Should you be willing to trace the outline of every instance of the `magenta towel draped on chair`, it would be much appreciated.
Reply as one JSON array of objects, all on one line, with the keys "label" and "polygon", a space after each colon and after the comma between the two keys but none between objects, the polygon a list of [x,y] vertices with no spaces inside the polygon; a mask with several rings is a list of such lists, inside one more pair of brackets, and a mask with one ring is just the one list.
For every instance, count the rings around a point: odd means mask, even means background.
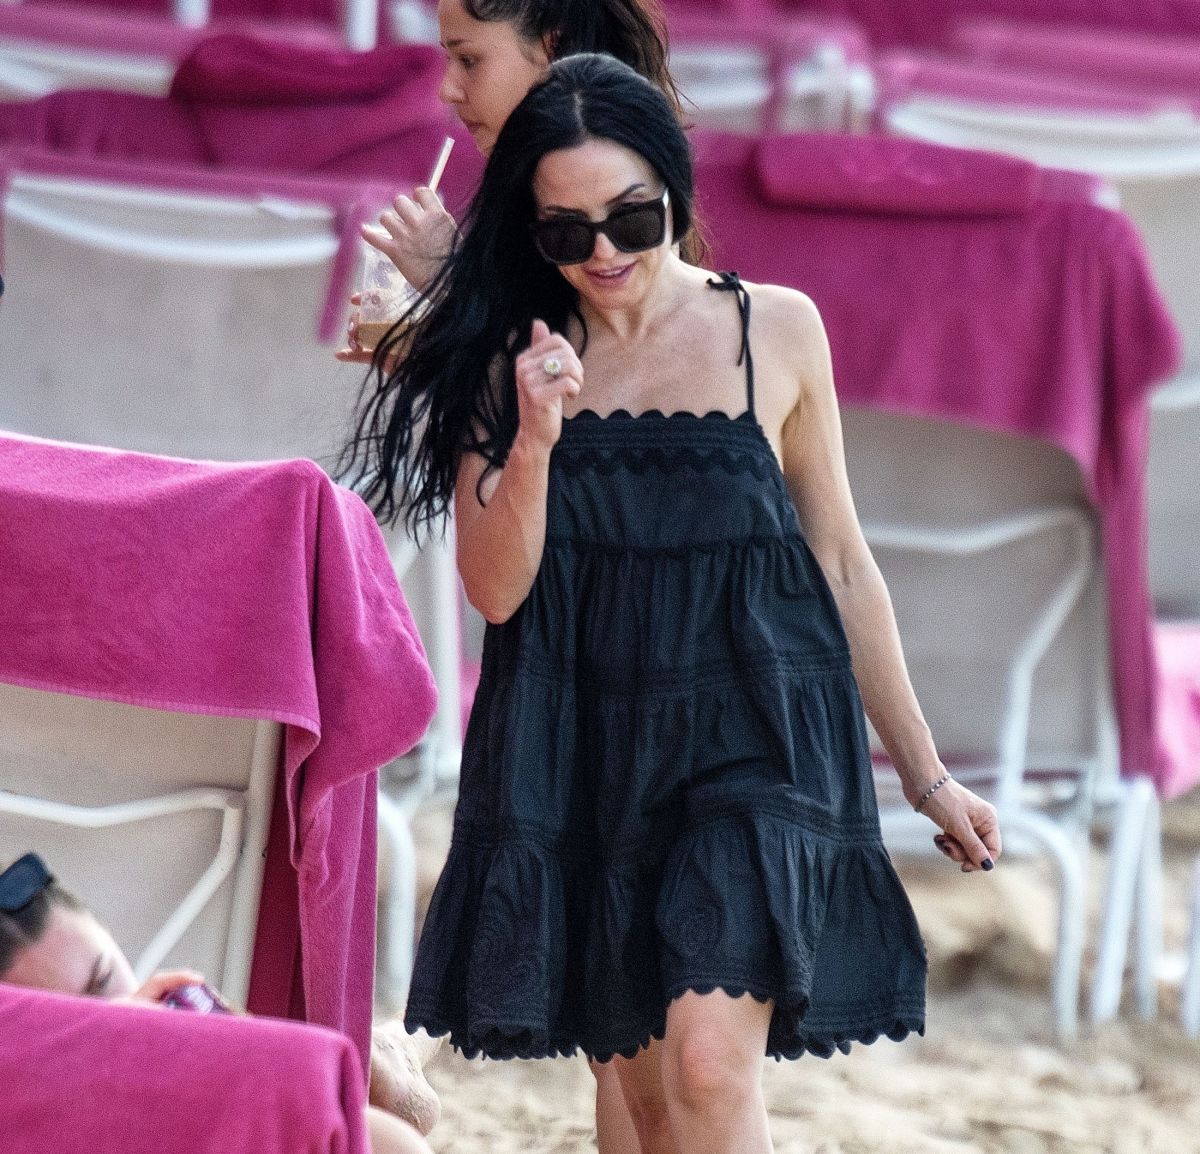
[{"label": "magenta towel draped on chair", "polygon": [[1147,572],[1144,471],[1147,448],[1147,400],[1152,387],[1171,373],[1180,359],[1180,339],[1152,276],[1142,243],[1128,218],[1090,202],[1087,179],[1044,173],[1021,160],[897,139],[812,135],[753,140],[720,134],[696,136],[700,211],[714,239],[714,267],[735,268],[748,279],[789,284],[812,296],[826,321],[841,402],[960,422],[1051,441],[1074,457],[1101,517],[1123,772],[1152,774],[1164,785],[1164,769],[1156,734],[1155,671]]},{"label": "magenta towel draped on chair", "polygon": [[365,1096],[362,1069],[353,1045],[339,1034],[309,1026],[243,1017],[210,1017],[179,1011],[114,1005],[98,999],[75,998],[0,984],[0,1129],[6,1154],[166,1154],[369,1154],[364,1121]]},{"label": "magenta towel draped on chair", "polygon": [[436,688],[380,532],[364,503],[305,460],[244,464],[194,462],[6,436],[0,437],[0,533],[6,556],[0,580],[0,681],[171,711],[276,720],[286,727],[248,1004],[252,1012],[299,1017],[349,1033],[366,1061],[371,1021],[375,922],[375,793],[377,768],[413,747],[435,712]]}]

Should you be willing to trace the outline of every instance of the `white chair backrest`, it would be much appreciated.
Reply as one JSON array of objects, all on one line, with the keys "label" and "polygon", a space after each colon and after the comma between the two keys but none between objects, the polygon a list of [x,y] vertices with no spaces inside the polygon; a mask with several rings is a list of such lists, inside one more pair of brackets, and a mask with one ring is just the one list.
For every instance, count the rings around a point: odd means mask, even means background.
[{"label": "white chair backrest", "polygon": [[49,41],[6,39],[0,42],[0,100],[29,100],[62,89],[98,88],[154,95],[165,95],[169,89],[177,61],[166,55],[158,57],[141,54],[72,47]]},{"label": "white chair backrest", "polygon": [[[670,66],[684,99],[689,119],[705,127],[752,134],[765,127],[763,120],[772,98],[771,62],[764,47],[732,38],[725,40],[676,39],[672,42]],[[780,94],[776,113],[781,131],[846,131],[864,128],[875,100],[873,75],[864,64],[848,60],[842,45],[832,41],[817,46],[807,57],[789,63],[783,70],[784,92]]]},{"label": "white chair backrest", "polygon": [[[1067,455],[1044,443],[954,424],[847,407],[842,412],[848,470],[859,515],[890,589],[914,686],[943,756],[997,765],[1005,755],[1007,709],[1013,704],[996,688],[1010,683],[1009,673],[1047,606],[1071,583],[1079,546],[1078,526],[1090,527],[1095,515],[1083,500],[1079,471]],[[1083,591],[1035,669],[1029,717],[1027,764],[1034,768],[1116,769],[1108,670],[1107,621],[1094,541],[1087,542]],[[938,538],[932,551],[903,543],[915,535]]]},{"label": "white chair backrest", "polygon": [[1122,208],[1139,226],[1158,281],[1182,334],[1187,376],[1159,390],[1152,417],[1148,496],[1150,513],[1150,581],[1156,608],[1165,615],[1200,617],[1200,539],[1194,529],[1200,514],[1200,494],[1191,479],[1200,464],[1200,390],[1195,383],[1200,369],[1200,231],[1200,122],[1191,111],[1175,110],[1142,116],[1092,111],[1074,113],[1060,109],[994,107],[942,97],[916,96],[884,111],[890,130],[940,143],[1004,151],[1052,166],[1091,172],[1111,178]]},{"label": "white chair backrest", "polygon": [[327,463],[342,441],[361,370],[339,366],[315,334],[338,241],[332,209],[322,205],[277,199],[192,194],[17,173],[8,196],[4,219],[8,282],[0,313],[0,358],[9,366],[0,395],[0,427],[40,436],[173,455],[218,459],[258,459],[307,455]]},{"label": "white chair backrest", "polygon": [[[8,197],[4,223],[9,277],[0,311],[0,362],[13,366],[0,384],[0,428],[50,438],[201,459],[254,460],[304,456],[331,470],[351,428],[351,416],[365,369],[338,363],[316,333],[338,243],[334,212],[326,205],[285,199],[148,190],[101,182],[16,174]],[[432,732],[439,738],[428,772],[456,776],[460,742],[457,573],[443,550],[429,549],[416,558],[396,530],[389,541],[439,685],[440,707]]]},{"label": "white chair backrest", "polygon": [[246,999],[281,732],[276,723],[175,713],[0,684],[0,861],[7,862],[32,848],[45,858],[60,881],[79,896],[113,932],[143,977],[161,967],[197,967],[238,1003]]}]

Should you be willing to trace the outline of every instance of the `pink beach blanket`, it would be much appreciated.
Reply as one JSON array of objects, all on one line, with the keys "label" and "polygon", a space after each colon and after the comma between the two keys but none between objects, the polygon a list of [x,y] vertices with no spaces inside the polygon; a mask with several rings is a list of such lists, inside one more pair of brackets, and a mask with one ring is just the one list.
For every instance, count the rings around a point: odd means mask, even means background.
[{"label": "pink beach blanket", "polygon": [[1151,274],[1142,243],[1128,219],[1083,197],[1063,196],[1064,182],[1050,179],[1039,194],[1037,170],[1020,160],[896,139],[821,135],[753,140],[727,135],[696,136],[700,211],[714,238],[714,267],[738,269],[746,278],[793,285],[813,297],[826,323],[842,402],[955,421],[1047,440],[1074,456],[1102,519],[1123,772],[1165,775],[1156,744],[1155,669],[1147,572],[1144,473],[1147,447],[1147,398],[1154,385],[1169,375],[1180,360],[1180,340]]},{"label": "pink beach blanket", "polygon": [[1160,736],[1164,763],[1163,794],[1168,798],[1178,795],[1200,783],[1200,622],[1159,623],[1155,636],[1158,663]]},{"label": "pink beach blanket", "polygon": [[75,998],[0,984],[0,1124],[5,1154],[213,1154],[370,1154],[364,1120],[364,1079],[357,1053],[345,1037],[316,1027],[244,1017],[216,1017],[145,1007],[116,1006],[98,999]]},{"label": "pink beach blanket", "polygon": [[6,543],[0,588],[0,681],[165,710],[275,720],[287,727],[251,980],[251,1012],[302,1018],[347,1032],[366,1061],[371,1019],[375,920],[375,793],[377,768],[412,747],[425,731],[437,704],[434,683],[381,534],[365,504],[306,460],[230,465],[187,461],[6,436],[0,437],[0,539]]},{"label": "pink beach blanket", "polygon": [[1187,35],[1200,34],[1200,0],[901,0],[775,0],[776,4],[786,9],[815,10],[847,16],[859,22],[877,47],[910,46],[948,46],[956,20],[967,17],[996,17],[1031,21],[1054,25],[1081,25],[1136,32]]},{"label": "pink beach blanket", "polygon": [[323,174],[411,183],[426,176],[446,134],[458,131],[436,96],[442,67],[440,53],[426,45],[408,45],[355,54],[336,49],[302,47],[245,35],[223,34],[203,39],[181,64],[168,97],[97,90],[59,91],[32,102],[0,103],[0,145],[33,147],[75,156],[296,176]]},{"label": "pink beach blanket", "polygon": [[1173,88],[1166,78],[1160,85],[1117,79],[1097,67],[1075,71],[1068,67],[1053,70],[1031,61],[1024,65],[966,57],[950,59],[928,51],[897,50],[882,54],[875,63],[878,92],[877,115],[883,115],[890,106],[914,95],[944,97],[951,100],[1009,109],[1031,108],[1143,118],[1160,115],[1175,108],[1200,110],[1200,88],[1191,88],[1186,96],[1179,93],[1189,87],[1179,81]]},{"label": "pink beach blanket", "polygon": [[1172,96],[1192,107],[1200,103],[1200,28],[1191,37],[1141,34],[1119,29],[1040,24],[1035,22],[980,19],[956,23],[953,38],[955,51],[990,65],[1055,76],[1069,76],[1090,82],[1099,82],[1144,94]]}]

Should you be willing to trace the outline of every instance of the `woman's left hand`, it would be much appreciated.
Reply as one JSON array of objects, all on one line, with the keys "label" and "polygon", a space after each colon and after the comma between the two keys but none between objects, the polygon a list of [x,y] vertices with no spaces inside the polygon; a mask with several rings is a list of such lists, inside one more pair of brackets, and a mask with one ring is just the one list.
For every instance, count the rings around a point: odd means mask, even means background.
[{"label": "woman's left hand", "polygon": [[921,811],[944,831],[934,837],[935,844],[942,853],[959,865],[964,873],[991,869],[1003,850],[997,813],[992,805],[952,779],[929,797]]}]

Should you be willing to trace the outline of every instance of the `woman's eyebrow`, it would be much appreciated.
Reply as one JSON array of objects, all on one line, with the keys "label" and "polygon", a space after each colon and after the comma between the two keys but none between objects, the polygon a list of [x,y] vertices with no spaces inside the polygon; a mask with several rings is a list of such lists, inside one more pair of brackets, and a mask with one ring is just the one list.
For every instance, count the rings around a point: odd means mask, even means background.
[{"label": "woman's eyebrow", "polygon": [[[631,185],[616,196],[605,203],[606,208],[618,205],[633,193],[646,188],[645,182],[639,181]],[[559,215],[570,215],[582,217],[587,217],[586,211],[578,208],[570,208],[554,205],[546,205],[541,208],[541,212]]]}]

